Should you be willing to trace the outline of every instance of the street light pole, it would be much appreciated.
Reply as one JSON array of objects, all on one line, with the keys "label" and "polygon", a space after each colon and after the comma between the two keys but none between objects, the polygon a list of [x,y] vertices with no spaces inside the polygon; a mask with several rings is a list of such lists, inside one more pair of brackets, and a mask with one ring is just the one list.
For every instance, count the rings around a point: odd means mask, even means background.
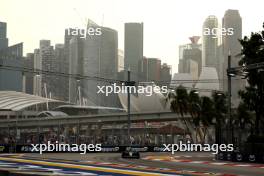
[{"label": "street light pole", "polygon": [[79,105],[82,106],[82,101],[81,98],[82,100],[81,93],[81,84],[80,86],[81,82],[80,84],[80,79],[77,79],[77,85],[78,93]]},{"label": "street light pole", "polygon": [[[232,120],[231,109],[231,77],[238,75],[244,77],[244,79],[248,77],[247,76],[250,70],[254,70],[263,71],[264,66],[264,62],[261,62],[252,64],[248,64],[244,66],[236,67],[231,68],[231,55],[229,52],[228,59],[228,66],[227,70],[228,84],[228,116],[230,121],[229,126],[230,127],[227,131],[231,130],[231,139],[232,143],[235,142],[234,139],[234,129]],[[257,93],[261,96],[260,98],[260,102],[262,102],[264,98],[263,99],[262,86],[264,85],[258,85],[259,88],[260,86],[259,93]],[[254,126],[258,126],[258,124],[257,124]],[[258,130],[255,131],[258,133]],[[262,107],[259,108],[262,109]],[[259,117],[258,117],[256,118],[261,118]],[[226,138],[230,139],[228,137]],[[229,136],[228,134],[226,135]],[[259,106],[261,106],[260,104]],[[261,113],[260,114],[261,116]],[[258,120],[257,121],[258,123]]]},{"label": "street light pole", "polygon": [[130,82],[130,69],[128,69],[127,85],[128,85],[127,90],[127,102],[128,100],[127,104],[127,108],[128,122],[128,132],[127,130],[128,134],[128,143],[131,143],[129,142],[130,140],[130,128],[131,124],[130,113],[130,85],[131,87]]},{"label": "street light pole", "polygon": [[227,72],[228,82],[228,112],[229,126],[229,130],[227,131],[231,130],[231,140],[230,140],[233,144],[233,130],[232,126],[231,113],[231,95],[232,97],[231,90],[231,76],[229,72],[229,71],[231,68],[231,55],[229,51],[228,58],[228,68]]}]

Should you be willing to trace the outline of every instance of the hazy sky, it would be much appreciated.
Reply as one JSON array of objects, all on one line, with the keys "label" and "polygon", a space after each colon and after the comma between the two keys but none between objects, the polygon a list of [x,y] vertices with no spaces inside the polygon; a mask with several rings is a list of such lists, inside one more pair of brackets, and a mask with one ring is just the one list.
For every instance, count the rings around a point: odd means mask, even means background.
[{"label": "hazy sky", "polygon": [[100,25],[106,26],[117,30],[119,35],[119,48],[123,50],[124,38],[124,22],[144,22],[144,55],[147,57],[153,57],[160,58],[162,62],[166,62],[173,66],[173,72],[177,72],[178,56],[178,46],[181,44],[189,43],[188,37],[202,34],[202,26],[203,22],[208,15],[216,15],[220,23],[226,9],[238,9],[242,18],[243,26],[243,35],[249,35],[251,31],[260,31],[264,20],[264,13],[263,8],[264,4],[264,0],[252,0],[248,1],[244,0],[0,0],[0,20],[8,23],[8,31],[9,45],[24,41],[24,53],[33,52],[34,48],[38,48],[40,39],[50,39],[53,45],[57,43],[63,43],[64,33],[64,28],[73,27],[85,28],[85,19],[88,18]]}]

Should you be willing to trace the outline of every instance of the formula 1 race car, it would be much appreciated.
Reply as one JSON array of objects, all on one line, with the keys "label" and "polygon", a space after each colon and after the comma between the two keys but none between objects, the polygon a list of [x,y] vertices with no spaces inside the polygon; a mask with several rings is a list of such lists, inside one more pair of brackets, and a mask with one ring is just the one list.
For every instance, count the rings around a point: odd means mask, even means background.
[{"label": "formula 1 race car", "polygon": [[130,148],[126,149],[126,150],[122,152],[122,158],[130,158],[139,159],[140,157],[140,153],[138,151],[134,151]]}]

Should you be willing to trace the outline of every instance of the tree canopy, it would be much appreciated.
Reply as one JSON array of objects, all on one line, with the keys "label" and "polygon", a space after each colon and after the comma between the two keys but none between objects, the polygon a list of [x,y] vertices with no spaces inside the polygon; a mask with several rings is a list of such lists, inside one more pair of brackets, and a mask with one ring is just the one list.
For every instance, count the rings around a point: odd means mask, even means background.
[{"label": "tree canopy", "polygon": [[[247,66],[253,64],[264,62],[264,30],[263,30],[259,32],[252,32],[250,37],[245,36],[240,42],[242,46],[242,52],[241,50],[242,57],[240,61],[239,60],[239,65],[244,66],[246,69],[247,74],[246,77],[248,82],[248,86],[243,90],[240,91],[239,94],[246,108],[247,108],[252,111],[255,111],[256,116],[255,125],[255,133],[259,135],[260,127],[260,123],[263,118],[264,110],[264,100],[263,96],[264,88],[264,68],[251,69],[247,69]],[[263,29],[264,27],[264,22],[263,24]]]}]

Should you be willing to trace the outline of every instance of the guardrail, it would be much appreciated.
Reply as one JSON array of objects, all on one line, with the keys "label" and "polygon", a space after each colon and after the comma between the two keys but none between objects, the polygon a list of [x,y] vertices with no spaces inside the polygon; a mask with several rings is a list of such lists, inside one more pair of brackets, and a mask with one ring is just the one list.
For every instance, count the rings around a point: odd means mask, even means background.
[{"label": "guardrail", "polygon": [[[20,119],[14,119],[0,120],[0,128],[19,127],[19,128],[36,127],[53,126],[64,125],[79,124],[77,125],[90,124],[102,123],[104,124],[116,122],[114,123],[123,123],[127,122],[127,114],[125,113],[118,113],[118,114],[96,115],[74,116],[60,117],[42,118]],[[149,113],[131,113],[131,121],[134,122],[140,122],[149,121],[147,122],[156,121],[156,122],[163,121],[174,121],[182,118],[180,114],[169,112],[153,112]],[[186,114],[184,118],[191,118],[190,115]]]}]

